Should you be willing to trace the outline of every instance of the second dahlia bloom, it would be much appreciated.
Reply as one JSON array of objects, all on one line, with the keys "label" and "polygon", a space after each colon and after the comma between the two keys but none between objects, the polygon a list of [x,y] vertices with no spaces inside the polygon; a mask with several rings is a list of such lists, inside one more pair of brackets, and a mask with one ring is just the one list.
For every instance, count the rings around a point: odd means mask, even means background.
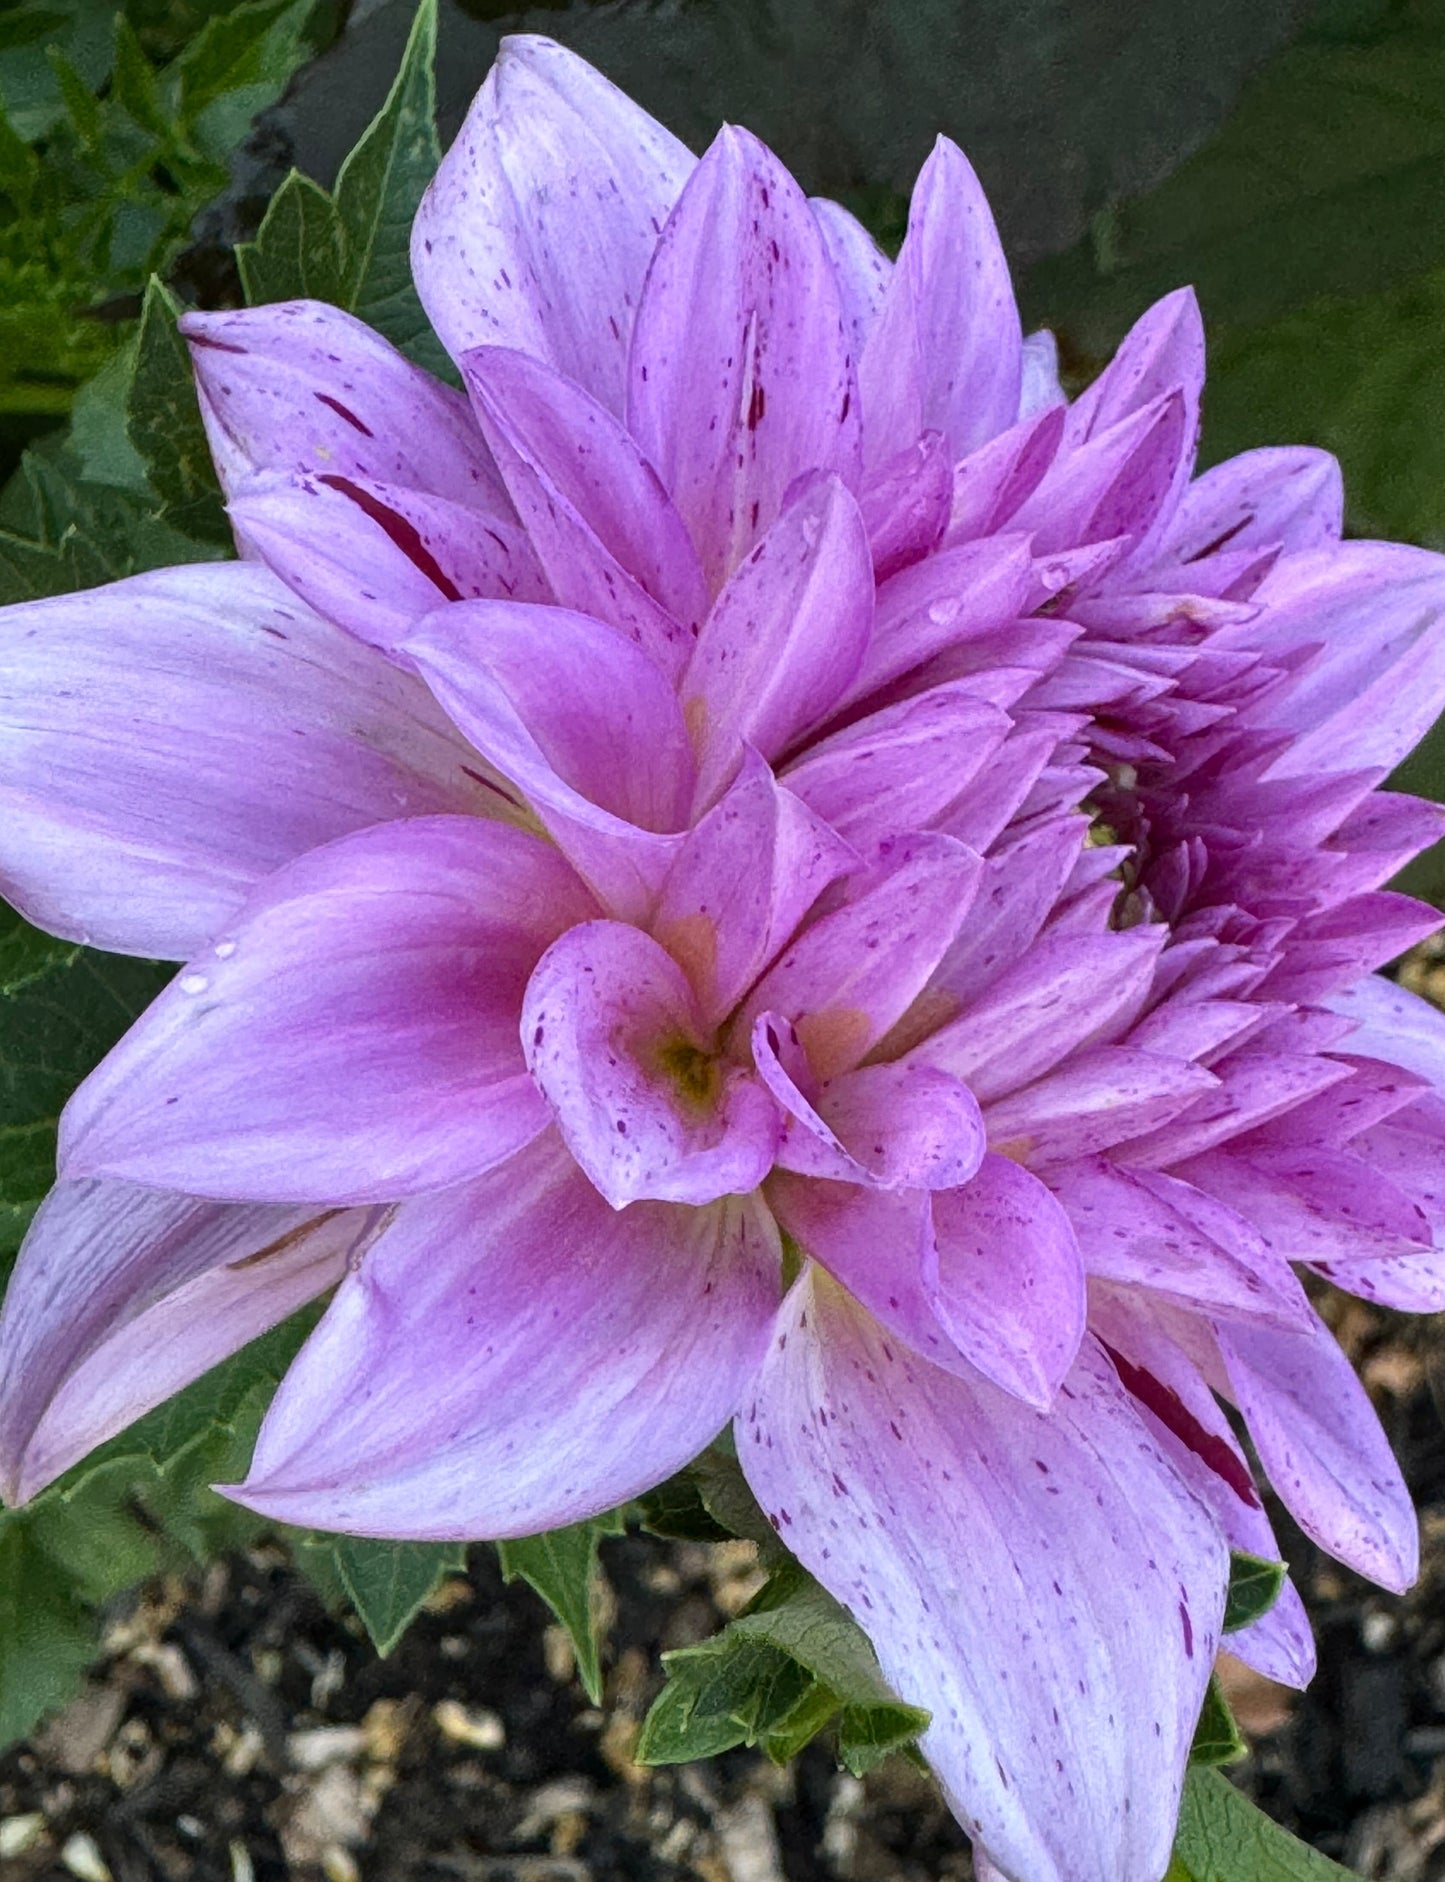
[{"label": "second dahlia bloom", "polygon": [[[578,60],[543,40],[510,41],[416,220],[415,277],[467,395],[433,382],[346,315],[311,303],[188,318],[200,392],[244,561],[168,572],[0,614],[0,884],[43,927],[186,966],[66,1109],[60,1182],[31,1229],[0,1324],[0,1457],[11,1502],[306,1299],[336,1291],[269,1411],[240,1501],[282,1520],[393,1537],[520,1536],[602,1512],[670,1475],[734,1419],[741,1465],[790,1549],[858,1617],[899,1693],[933,1714],[923,1746],[982,1858],[1015,1882],[1156,1882],[1166,1868],[1183,1766],[1220,1632],[1230,1546],[1277,1554],[1252,1471],[1219,1402],[1235,1404],[1280,1495],[1322,1545],[1393,1588],[1414,1575],[1414,1517],[1368,1402],[1304,1292],[1297,1265],[1409,1307],[1445,1302],[1438,1157],[1445,1023],[1372,973],[1437,919],[1378,885],[1440,828],[1437,813],[1374,788],[1445,698],[1439,557],[1339,542],[1331,470],[1311,454],[1258,454],[1190,483],[1202,358],[1191,300],[1166,301],[1083,400],[1064,405],[1044,338],[1023,339],[992,221],[962,154],[942,144],[924,169],[896,268],[836,205],[809,204],[770,152],[731,129],[698,161]],[[1309,1678],[1309,1633],[1292,1592],[1232,1646],[1279,1678]]]}]

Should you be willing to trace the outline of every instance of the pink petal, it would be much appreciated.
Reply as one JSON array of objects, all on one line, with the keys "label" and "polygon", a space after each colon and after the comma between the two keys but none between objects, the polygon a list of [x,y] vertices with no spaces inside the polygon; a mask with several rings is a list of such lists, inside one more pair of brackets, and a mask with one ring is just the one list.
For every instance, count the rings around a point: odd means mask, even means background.
[{"label": "pink petal", "polygon": [[714,592],[779,516],[788,487],[805,472],[837,473],[849,484],[857,482],[859,426],[856,389],[836,277],[816,219],[796,184],[771,153],[744,131],[726,126],[693,172],[660,238],[638,309],[629,369],[628,426],[687,521]]},{"label": "pink petal", "polygon": [[1202,1086],[1195,1106],[1170,1118],[1160,1115],[1155,1129],[1121,1143],[1121,1158],[1131,1164],[1167,1168],[1210,1149],[1266,1122],[1349,1075],[1349,1066],[1316,1055],[1266,1052],[1247,1049],[1218,1062],[1208,1088]]},{"label": "pink petal", "polygon": [[992,1146],[1032,1165],[1065,1163],[1125,1141],[1144,1124],[1167,1118],[1208,1101],[1219,1081],[1201,1067],[1134,1049],[1109,1046],[1084,1052],[1042,1079],[991,1104],[985,1112]]},{"label": "pink petal", "polygon": [[918,176],[911,200],[908,231],[859,369],[869,461],[876,463],[914,443],[924,429],[942,430],[957,461],[1012,425],[1018,414],[1021,377],[1021,330],[1008,270],[987,199],[967,158],[949,139],[940,136]]},{"label": "pink petal", "polygon": [[1239,455],[1205,472],[1188,487],[1160,545],[1159,558],[1189,565],[1227,548],[1234,553],[1279,545],[1291,553],[1325,547],[1340,540],[1343,522],[1343,486],[1338,462],[1326,452],[1300,447],[1259,449]]},{"label": "pink petal", "polygon": [[184,959],[221,932],[257,879],[319,843],[385,819],[450,811],[515,815],[517,802],[501,795],[416,680],[307,610],[270,573],[249,564],[200,565],[147,573],[96,591],[17,605],[6,611],[0,681],[0,891],[39,927],[113,951]]},{"label": "pink petal", "polygon": [[1205,350],[1202,318],[1193,289],[1186,286],[1171,293],[1145,312],[1122,342],[1112,361],[1068,410],[1063,449],[1078,448],[1166,395],[1178,393],[1183,399],[1186,441],[1176,484],[1176,497],[1189,476],[1198,429],[1200,396],[1205,374]]},{"label": "pink petal", "polygon": [[1052,1170],[1049,1181],[1074,1227],[1088,1274],[1116,1284],[1145,1289],[1185,1306],[1230,1318],[1239,1317],[1292,1330],[1308,1324],[1310,1311],[1305,1295],[1283,1255],[1275,1255],[1250,1220],[1180,1180],[1154,1172],[1119,1168],[1100,1156]]},{"label": "pink petal", "polygon": [[[1199,1369],[1162,1326],[1152,1305],[1128,1291],[1091,1288],[1090,1328],[1106,1349],[1142,1420],[1159,1447],[1214,1518],[1231,1547],[1268,1559],[1279,1559],[1281,1553],[1246,1458],[1221,1407]],[[1308,1619],[1293,1587],[1287,1581],[1272,1611],[1256,1626],[1228,1636],[1228,1649],[1270,1676],[1299,1689],[1308,1684],[1315,1670],[1315,1648]]]},{"label": "pink petal", "polygon": [[1223,1539],[1144,1431],[1107,1364],[1089,1342],[1050,1414],[1039,1414],[981,1378],[952,1377],[896,1349],[816,1271],[793,1294],[739,1433],[739,1457],[759,1498],[802,1563],[858,1616],[900,1697],[929,1708],[934,1721],[921,1742],[962,1825],[1005,1874],[1086,1882],[1155,1882],[1166,1868],[1188,1748],[1219,1635],[1227,1567]]},{"label": "pink petal", "polygon": [[645,1201],[614,1214],[550,1134],[488,1178],[405,1206],[337,1297],[285,1380],[263,1426],[249,1480],[231,1495],[280,1520],[376,1536],[465,1538],[529,1535],[594,1515],[638,1494],[688,1463],[730,1418],[754,1373],[776,1311],[780,1250],[772,1220],[753,1198],[732,1198],[701,1209]]},{"label": "pink petal", "polygon": [[483,344],[512,346],[553,366],[615,412],[622,411],[628,346],[642,285],[660,231],[696,161],[683,145],[583,60],[548,39],[532,35],[508,36],[457,138],[428,189],[412,226],[412,271],[427,315],[454,359]]},{"label": "pink petal", "polygon": [[870,544],[875,580],[880,582],[927,555],[937,544],[949,517],[952,503],[953,471],[948,445],[942,433],[933,430],[877,467],[864,481],[859,491],[859,502]]},{"label": "pink petal", "polygon": [[849,842],[866,851],[895,831],[927,829],[965,792],[972,778],[987,764],[1012,729],[1008,715],[974,697],[965,680],[935,688],[874,713],[825,739],[813,741],[784,775],[788,787]]},{"label": "pink petal", "polygon": [[872,236],[852,214],[831,199],[813,198],[810,205],[818,222],[837,280],[851,354],[855,362],[861,359],[868,335],[886,298],[893,265]]},{"label": "pink petal", "polygon": [[1445,610],[1445,557],[1420,549],[1380,543],[1344,543],[1284,558],[1251,597],[1264,611],[1246,631],[1251,646],[1267,653],[1317,646],[1320,651],[1248,715],[1254,722],[1298,734],[1272,765],[1270,776],[1304,776],[1314,771],[1393,766],[1413,748],[1445,706],[1445,636],[1438,627]]},{"label": "pink petal", "polygon": [[528,1075],[517,1030],[523,992],[537,960],[556,935],[595,912],[595,905],[555,849],[528,833],[475,818],[404,821],[359,833],[309,854],[263,883],[222,942],[192,962],[74,1096],[61,1121],[61,1162],[66,1175],[107,1175],[237,1200],[350,1202],[384,1200],[467,1179],[497,1164],[546,1126],[546,1110]]},{"label": "pink petal", "polygon": [[888,1189],[936,1190],[968,1182],[978,1169],[985,1150],[983,1125],[974,1096],[958,1081],[926,1067],[886,1064],[857,1068],[804,1093],[813,1083],[793,1030],[776,1015],[764,1013],[753,1026],[753,1056],[763,1080],[787,1115],[778,1158],[779,1167],[806,1175]]},{"label": "pink petal", "polygon": [[368,326],[335,306],[310,300],[216,313],[188,313],[180,327],[190,346],[202,413],[223,488],[230,494],[242,479],[260,470],[320,472],[423,491],[487,513],[511,514],[504,490],[465,398],[408,361]]},{"label": "pink petal", "polygon": [[1398,1256],[1432,1248],[1431,1226],[1426,1214],[1367,1159],[1342,1150],[1310,1146],[1254,1147],[1214,1151],[1194,1159],[1180,1169],[1183,1176],[1246,1217],[1285,1261],[1318,1263]]},{"label": "pink petal", "polygon": [[756,985],[734,1024],[734,1037],[746,1039],[759,1015],[770,1010],[797,1027],[814,1076],[823,1081],[855,1067],[916,999],[967,915],[982,865],[975,854],[949,838],[924,835],[889,841],[869,878],[858,877],[856,898],[814,923]]},{"label": "pink petal", "polygon": [[771,761],[827,715],[848,689],[862,662],[873,620],[873,576],[867,538],[856,503],[836,478],[820,481],[781,515],[727,583],[701,630],[680,690],[698,758],[697,804],[709,804],[736,771],[745,741]]},{"label": "pink petal", "polygon": [[609,908],[629,918],[643,919],[677,851],[695,776],[692,755],[679,705],[666,675],[627,636],[598,620],[568,611],[483,602],[454,604],[425,619],[404,647],[446,711],[481,753],[523,792],[555,840]]},{"label": "pink petal", "polygon": [[364,1213],[217,1204],[116,1182],[58,1184],[30,1226],[8,1288],[0,1330],[0,1487],[11,1507],[23,1503],[98,1445],[341,1278],[350,1252],[365,1233]]},{"label": "pink petal", "polygon": [[1348,1038],[1349,1052],[1402,1067],[1439,1089],[1445,1089],[1445,1014],[1424,998],[1377,974],[1369,974],[1327,998],[1330,1009],[1355,1021],[1356,1029]]},{"label": "pink petal", "polygon": [[1070,454],[1063,452],[1035,491],[1009,519],[1010,528],[1033,530],[1036,553],[1045,554],[1119,540],[1114,559],[1130,544],[1143,539],[1167,503],[1182,465],[1192,457],[1194,439],[1184,398],[1178,391],[1164,394],[1097,434]]},{"label": "pink petal", "polygon": [[1055,460],[1063,434],[1066,416],[1063,404],[1052,404],[1037,414],[1022,415],[1017,423],[955,466],[953,497],[944,543],[950,547],[983,537],[1002,529],[1037,488]]},{"label": "pink petal", "polygon": [[520,1024],[527,1062],[574,1157],[607,1201],[618,1210],[641,1198],[701,1204],[757,1188],[772,1165],[782,1125],[777,1110],[760,1081],[743,1068],[722,1063],[708,1045],[702,1019],[686,975],[661,945],[638,930],[615,922],[592,922],[568,931],[543,956],[528,986]]},{"label": "pink petal", "polygon": [[1114,935],[1042,937],[957,1018],[917,1047],[916,1057],[966,1080],[984,1103],[1033,1081],[1079,1047],[1120,1032],[1147,997],[1165,930],[1139,928]]},{"label": "pink petal", "polygon": [[[1081,852],[1086,826],[1075,816],[1052,820],[1029,832],[988,861],[967,925],[941,963],[933,984],[960,1007],[990,988],[1007,966],[1025,956],[1052,911]],[[1006,760],[1018,738],[1016,733],[997,756]],[[991,763],[989,777],[998,768]]]},{"label": "pink petal", "polygon": [[696,995],[703,1024],[710,1028],[719,1023],[786,943],[826,886],[859,865],[859,856],[790,790],[782,788],[755,753],[745,753],[742,773],[721,799],[686,836],[664,885],[651,926],[653,934],[685,969]]},{"label": "pink petal", "polygon": [[1235,1324],[1218,1328],[1218,1339],[1234,1395],[1271,1483],[1301,1528],[1331,1555],[1396,1593],[1411,1585],[1418,1571],[1418,1528],[1408,1489],[1365,1391],[1328,1329],[1319,1321],[1309,1334],[1286,1334]]},{"label": "pink petal", "polygon": [[238,484],[227,510],[248,555],[257,556],[309,607],[361,639],[384,649],[394,649],[420,619],[446,600],[486,597],[541,601],[551,597],[529,542],[516,525],[424,492],[323,472],[315,475],[262,472]]},{"label": "pink petal", "polygon": [[708,606],[709,594],[686,526],[635,443],[607,408],[539,361],[508,349],[489,347],[468,352],[463,363],[467,381],[502,474],[560,603],[598,615],[625,630],[672,674],[681,668]]},{"label": "pink petal", "polygon": [[985,1376],[1008,1393],[1040,1409],[1048,1409],[1075,1360],[1085,1328],[1085,1270],[1069,1217],[1044,1183],[1007,1158],[989,1154],[969,1182],[933,1194],[934,1249],[925,1260],[924,1282],[940,1323],[960,1351]]},{"label": "pink petal", "polygon": [[1011,626],[1026,604],[1031,584],[1032,561],[1025,536],[1005,536],[944,551],[898,573],[883,585],[877,597],[877,613],[861,667],[847,689],[848,704],[865,698],[942,653]]},{"label": "pink petal", "polygon": [[930,1197],[926,1191],[867,1188],[850,1181],[819,1180],[778,1169],[769,1178],[764,1195],[779,1225],[808,1258],[826,1269],[886,1329],[914,1351],[945,1369],[973,1376],[974,1370],[942,1328],[924,1278],[926,1265],[933,1259],[933,1230]]}]

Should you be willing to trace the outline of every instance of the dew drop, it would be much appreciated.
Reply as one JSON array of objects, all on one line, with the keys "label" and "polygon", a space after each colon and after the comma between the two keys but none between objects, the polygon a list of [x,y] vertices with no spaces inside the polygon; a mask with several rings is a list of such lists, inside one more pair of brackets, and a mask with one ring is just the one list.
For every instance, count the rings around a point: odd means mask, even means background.
[{"label": "dew drop", "polygon": [[209,985],[209,980],[204,974],[194,973],[189,973],[182,976],[179,981],[180,990],[189,995],[198,995],[204,993]]},{"label": "dew drop", "polygon": [[959,600],[940,600],[931,605],[928,611],[930,621],[937,626],[946,627],[952,624],[959,614],[961,605]]},{"label": "dew drop", "polygon": [[228,959],[236,953],[237,943],[233,940],[226,940],[215,945],[214,952],[218,959]]}]

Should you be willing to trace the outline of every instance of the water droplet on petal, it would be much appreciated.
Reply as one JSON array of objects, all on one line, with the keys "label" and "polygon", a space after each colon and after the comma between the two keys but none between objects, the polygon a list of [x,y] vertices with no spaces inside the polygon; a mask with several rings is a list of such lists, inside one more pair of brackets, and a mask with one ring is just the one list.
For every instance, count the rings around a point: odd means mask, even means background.
[{"label": "water droplet on petal", "polygon": [[236,953],[237,943],[233,940],[226,940],[215,945],[214,952],[219,959],[228,959]]},{"label": "water droplet on petal", "polygon": [[196,973],[188,973],[180,977],[179,984],[180,990],[189,995],[198,995],[205,992],[209,985],[209,980],[204,974]]},{"label": "water droplet on petal", "polygon": [[938,601],[931,605],[928,611],[930,621],[936,626],[945,627],[951,625],[960,612],[961,603],[955,599]]}]

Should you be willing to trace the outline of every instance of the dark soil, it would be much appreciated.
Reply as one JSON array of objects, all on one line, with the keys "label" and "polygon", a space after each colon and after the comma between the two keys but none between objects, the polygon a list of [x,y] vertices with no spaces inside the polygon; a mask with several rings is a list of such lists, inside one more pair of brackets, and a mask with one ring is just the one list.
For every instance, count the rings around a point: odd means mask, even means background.
[{"label": "dark soil", "polygon": [[[615,1605],[605,1708],[592,1709],[574,1677],[568,1644],[524,1586],[503,1587],[490,1549],[474,1550],[468,1576],[448,1582],[390,1659],[378,1661],[353,1619],[332,1617],[278,1549],[263,1545],[188,1581],[153,1584],[114,1621],[91,1686],[31,1743],[0,1759],[0,1875],[12,1882],[491,1882],[967,1882],[967,1845],[926,1781],[898,1759],[860,1785],[815,1744],[788,1772],[742,1752],[697,1767],[645,1772],[630,1759],[640,1720],[659,1682],[658,1651],[702,1638],[734,1611],[753,1587],[749,1545],[679,1545],[636,1534],[606,1545],[605,1566]],[[1410,1596],[1392,1600],[1330,1563],[1281,1517],[1281,1531],[1320,1634],[1321,1671],[1310,1693],[1297,1697],[1233,1667],[1227,1681],[1254,1751],[1235,1775],[1274,1816],[1363,1875],[1400,1882],[1445,1880],[1445,1435],[1441,1428],[1442,1328],[1339,1302],[1338,1331],[1378,1401],[1421,1508],[1426,1571]]]}]

